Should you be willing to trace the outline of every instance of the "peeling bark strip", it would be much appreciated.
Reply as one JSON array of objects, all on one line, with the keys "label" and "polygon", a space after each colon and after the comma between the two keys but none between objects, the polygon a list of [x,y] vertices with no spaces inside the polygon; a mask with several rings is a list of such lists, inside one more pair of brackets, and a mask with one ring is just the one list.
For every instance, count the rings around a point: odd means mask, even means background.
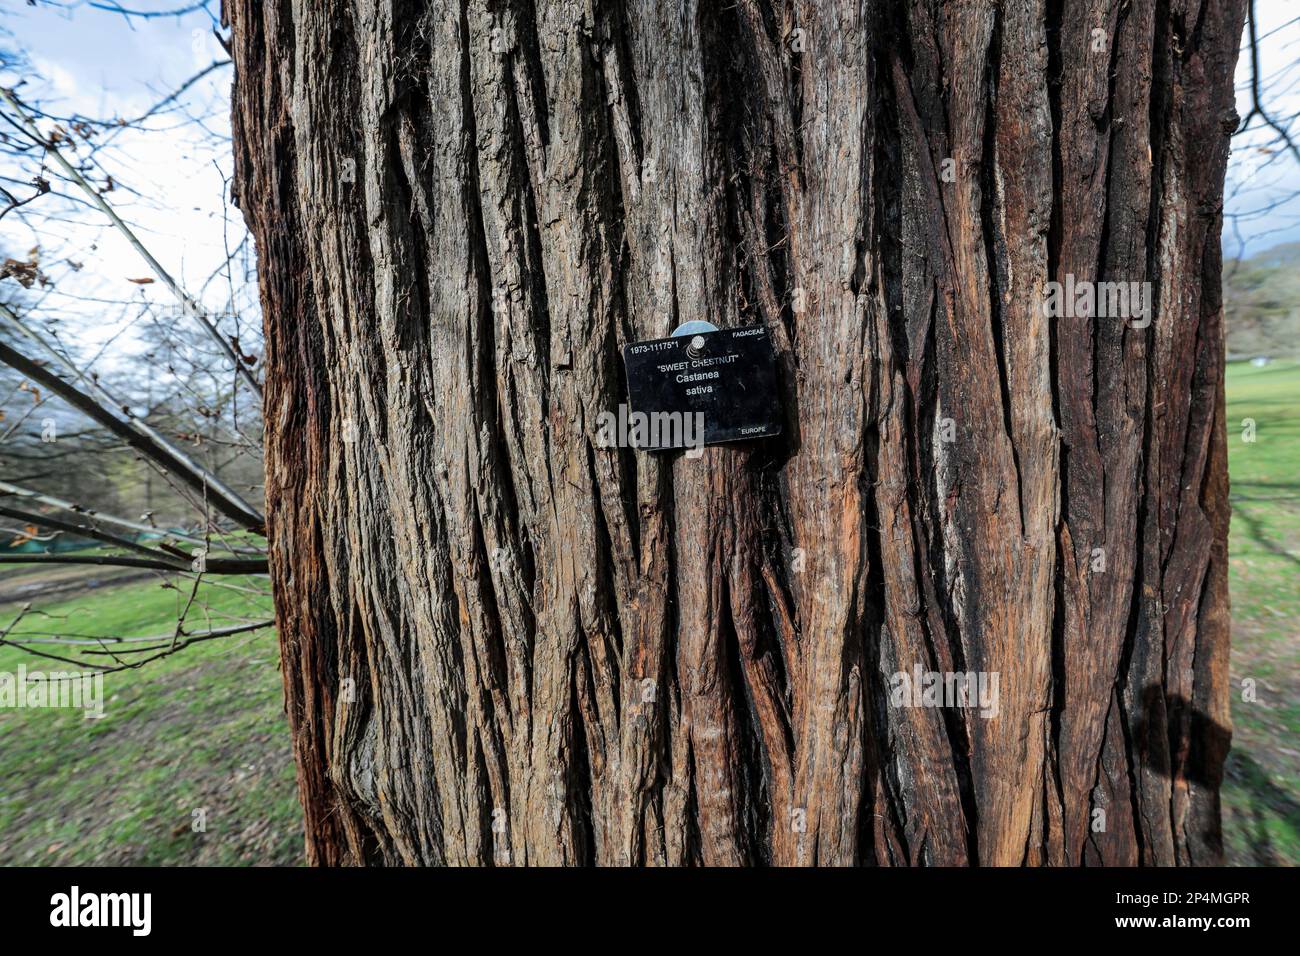
[{"label": "peeling bark strip", "polygon": [[[314,864],[1201,864],[1220,858],[1218,791],[1227,744],[1226,473],[1219,231],[1243,0],[906,0],[902,2],[474,0],[232,0],[237,186],[259,249],[266,328],[267,501],[286,695]],[[597,420],[625,400],[620,349],[697,318],[725,328],[763,322],[777,343],[786,425],[779,439],[709,448],[699,460],[599,446]],[[1150,324],[1096,307],[1045,315],[1049,282],[1071,289],[1135,282],[1151,293]],[[995,707],[964,706],[951,687],[997,688]],[[925,674],[949,682],[931,701]]]}]

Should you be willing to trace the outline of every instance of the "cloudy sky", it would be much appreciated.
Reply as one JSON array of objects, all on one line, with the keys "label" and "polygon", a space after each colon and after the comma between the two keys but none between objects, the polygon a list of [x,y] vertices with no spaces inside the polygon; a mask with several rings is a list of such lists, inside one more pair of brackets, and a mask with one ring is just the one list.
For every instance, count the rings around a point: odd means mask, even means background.
[{"label": "cloudy sky", "polygon": [[[217,272],[245,234],[239,212],[228,205],[225,182],[231,174],[228,138],[230,66],[215,70],[189,90],[177,107],[160,113],[146,123],[149,133],[128,129],[94,138],[101,146],[92,180],[100,188],[111,174],[116,188],[104,194],[164,267],[213,312],[226,309],[229,286]],[[201,10],[179,17],[129,18],[82,3],[30,6],[10,4],[0,15],[0,26],[11,34],[0,41],[9,52],[20,51],[27,62],[0,75],[0,83],[11,87],[20,76],[22,98],[57,116],[80,115],[106,119],[141,116],[202,69],[227,56],[212,34],[213,19]],[[128,342],[143,301],[169,304],[172,300],[163,285],[141,286],[128,280],[152,275],[138,254],[99,212],[81,204],[79,192],[67,190],[79,200],[53,223],[41,217],[8,215],[0,224],[0,251],[14,256],[40,245],[42,267],[56,283],[43,293],[40,312],[77,327],[83,344],[102,344],[125,330]],[[188,0],[131,0],[130,9],[165,10],[188,5]],[[7,181],[3,185],[21,197],[31,191]],[[0,174],[12,175],[13,169],[0,167]]]}]

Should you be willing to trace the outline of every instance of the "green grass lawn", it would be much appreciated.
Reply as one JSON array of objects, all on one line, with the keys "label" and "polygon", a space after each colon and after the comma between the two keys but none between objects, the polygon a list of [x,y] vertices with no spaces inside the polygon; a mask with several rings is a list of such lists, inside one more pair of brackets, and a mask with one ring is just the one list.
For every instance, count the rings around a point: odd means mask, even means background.
[{"label": "green grass lawn", "polygon": [[[1300,861],[1300,639],[1300,461],[1300,363],[1275,363],[1259,368],[1242,363],[1230,364],[1227,375],[1227,426],[1232,508],[1229,573],[1232,604],[1233,742],[1223,789],[1225,841],[1229,862],[1244,865],[1294,865]],[[1256,701],[1244,700],[1243,681],[1254,681]],[[1250,441],[1243,420],[1254,420],[1254,442]]]},{"label": "green grass lawn", "polygon": [[[302,856],[302,827],[295,789],[274,632],[268,629],[199,644],[140,668],[104,676],[104,718],[87,720],[79,710],[0,709],[0,864],[120,864],[125,865],[299,863]],[[23,617],[12,637],[48,632],[135,636],[170,633],[188,594],[188,581],[179,593],[151,580],[90,591]],[[231,617],[271,617],[267,596],[230,591],[216,585],[203,587],[187,626],[192,632],[236,623]],[[0,647],[0,671],[74,669],[12,647]],[[221,579],[223,583],[265,592],[264,579]],[[21,606],[0,606],[0,628],[9,625]],[[197,808],[207,811],[203,833],[193,827]],[[41,649],[69,656],[66,649],[42,644]]]}]

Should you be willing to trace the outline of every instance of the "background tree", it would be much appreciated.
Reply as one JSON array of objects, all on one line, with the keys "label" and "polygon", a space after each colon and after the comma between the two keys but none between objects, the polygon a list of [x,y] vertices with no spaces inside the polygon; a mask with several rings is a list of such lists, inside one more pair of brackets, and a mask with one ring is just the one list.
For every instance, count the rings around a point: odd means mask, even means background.
[{"label": "background tree", "polygon": [[[260,385],[255,370],[261,351],[256,305],[249,297],[253,264],[246,233],[224,222],[225,260],[192,291],[164,268],[150,246],[155,237],[132,221],[144,209],[166,207],[174,198],[154,191],[154,182],[124,183],[120,170],[139,168],[130,155],[137,134],[166,135],[221,156],[230,139],[207,129],[201,102],[186,94],[198,81],[231,64],[224,57],[200,69],[139,114],[103,116],[53,112],[26,101],[19,89],[0,88],[0,223],[4,228],[0,269],[0,567],[6,580],[16,565],[50,564],[129,569],[135,575],[155,573],[181,596],[174,631],[167,639],[71,636],[51,617],[57,630],[12,634],[19,619],[43,610],[24,606],[0,624],[0,643],[21,644],[30,654],[108,671],[131,667],[202,640],[268,627],[266,618],[213,614],[200,588],[216,576],[265,573],[266,563],[261,537]],[[105,276],[104,234],[135,256],[136,274]],[[25,58],[0,47],[0,68],[8,74],[36,74]],[[22,583],[54,595],[69,581]],[[256,594],[258,581],[247,579],[222,586]],[[169,14],[202,13],[211,0]],[[225,191],[219,161],[213,173],[216,190]],[[156,285],[165,292],[161,302],[146,292]],[[94,346],[86,341],[90,328],[101,334]],[[35,541],[54,553],[30,553]],[[253,322],[241,315],[251,305]]]},{"label": "background tree", "polygon": [[[1245,2],[835,2],[390,4],[232,1],[237,191],[257,243],[266,337],[267,507],[286,685],[312,860],[319,863],[1173,864],[1214,862],[1219,853],[1217,792],[1228,739],[1225,440],[1219,243],[1225,158],[1236,125],[1231,85]],[[596,446],[595,417],[624,400],[620,347],[692,319],[767,325],[778,343],[787,427],[780,440],[712,448],[698,461]],[[891,676],[914,667],[999,673],[999,713],[891,706]],[[1047,281],[1151,282],[1153,322],[1043,316]]]}]

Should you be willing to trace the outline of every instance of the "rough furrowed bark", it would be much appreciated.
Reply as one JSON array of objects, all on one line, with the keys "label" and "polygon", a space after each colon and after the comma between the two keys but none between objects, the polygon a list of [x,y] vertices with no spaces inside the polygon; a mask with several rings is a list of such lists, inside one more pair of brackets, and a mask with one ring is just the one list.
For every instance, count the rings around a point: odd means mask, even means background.
[{"label": "rough furrowed bark", "polygon": [[[268,522],[286,691],[312,863],[465,865],[1164,864],[1213,862],[1219,854],[1218,790],[1227,744],[1226,482],[1218,241],[1241,1],[815,2],[328,0],[227,3],[237,70],[234,98],[238,198],[258,243],[265,322]],[[707,448],[701,457],[604,447],[596,423],[626,400],[620,349],[691,320],[767,326],[777,347],[785,428],[780,438]],[[1149,290],[1149,312],[1048,314],[1049,283]],[[970,675],[977,699],[920,700],[915,674]]]}]

